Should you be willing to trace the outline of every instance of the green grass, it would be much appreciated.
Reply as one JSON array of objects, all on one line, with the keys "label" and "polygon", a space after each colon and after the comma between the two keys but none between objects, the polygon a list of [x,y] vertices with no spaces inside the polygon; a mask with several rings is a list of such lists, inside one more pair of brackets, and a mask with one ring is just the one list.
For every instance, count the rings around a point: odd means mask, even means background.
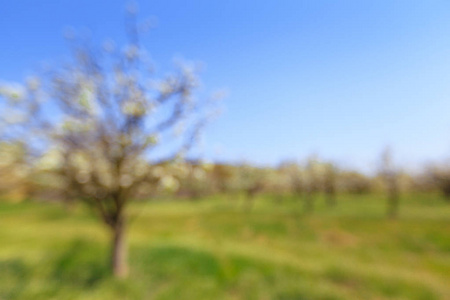
[{"label": "green grass", "polygon": [[129,229],[130,259],[130,278],[121,282],[111,277],[108,270],[109,248],[109,233],[90,213],[79,207],[70,212],[56,204],[30,202],[18,204],[0,203],[0,299],[450,299],[450,205],[435,195],[407,196],[403,198],[398,220],[385,219],[385,203],[379,195],[364,196],[340,196],[337,207],[329,208],[324,205],[324,200],[319,198],[314,212],[308,215],[302,214],[302,203],[291,198],[280,202],[267,197],[258,199],[252,212],[244,213],[242,199],[206,199],[196,202],[167,201],[132,205],[131,214],[135,215]]}]

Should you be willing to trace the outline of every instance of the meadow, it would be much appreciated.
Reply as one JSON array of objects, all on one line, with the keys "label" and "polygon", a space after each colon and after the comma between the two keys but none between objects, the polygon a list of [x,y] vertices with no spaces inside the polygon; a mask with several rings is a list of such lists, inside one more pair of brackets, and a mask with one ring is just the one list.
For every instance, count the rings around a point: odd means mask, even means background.
[{"label": "meadow", "polygon": [[0,202],[0,299],[236,299],[450,299],[450,206],[439,195],[407,195],[402,198],[399,217],[394,220],[385,217],[385,202],[382,195],[339,195],[336,207],[325,206],[324,199],[318,198],[314,212],[307,214],[302,213],[302,202],[295,199],[273,199],[268,196],[259,196],[251,212],[243,210],[243,198],[218,197],[189,201],[171,200],[136,203],[130,207],[131,221],[128,232],[130,268],[130,277],[125,280],[116,280],[108,272],[109,248],[109,233],[92,214],[80,206],[69,209],[57,203],[40,203],[29,201],[21,203]]}]

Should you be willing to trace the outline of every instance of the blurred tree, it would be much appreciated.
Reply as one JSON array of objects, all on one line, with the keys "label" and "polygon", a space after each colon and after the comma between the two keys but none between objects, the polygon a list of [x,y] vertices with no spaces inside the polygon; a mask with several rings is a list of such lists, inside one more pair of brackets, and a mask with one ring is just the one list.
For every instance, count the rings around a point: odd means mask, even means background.
[{"label": "blurred tree", "polygon": [[214,184],[216,191],[222,194],[233,192],[233,188],[232,183],[233,177],[236,176],[236,168],[230,165],[224,164],[219,163],[212,166],[210,174],[212,183]]},{"label": "blurred tree", "polygon": [[438,166],[430,166],[427,171],[425,180],[428,181],[428,185],[430,185],[441,192],[447,201],[450,202],[450,167],[446,164],[441,164]]},{"label": "blurred tree", "polygon": [[31,169],[26,160],[26,154],[24,145],[21,143],[10,143],[0,142],[0,195],[4,197],[7,200],[17,202],[24,200],[30,197],[33,192],[34,187],[31,180]]},{"label": "blurred tree", "polygon": [[305,185],[305,181],[304,177],[305,177],[304,171],[297,162],[293,161],[285,161],[280,164],[279,169],[280,173],[285,175],[288,178],[284,180],[288,182],[285,188],[287,190],[298,199],[301,199],[304,194],[306,188]]},{"label": "blurred tree", "polygon": [[385,186],[387,193],[388,204],[387,209],[387,213],[388,217],[392,218],[396,218],[398,216],[399,204],[399,194],[398,173],[393,164],[392,155],[390,148],[386,148],[381,154],[380,169],[380,174],[384,181]]},{"label": "blurred tree", "polygon": [[283,163],[277,168],[268,168],[268,172],[267,181],[268,181],[267,188],[271,195],[273,199],[278,203],[282,203],[286,198],[288,196],[292,194],[291,192],[292,186],[291,177],[288,170],[284,169]]},{"label": "blurred tree", "polygon": [[337,182],[337,177],[338,177],[336,165],[332,163],[326,163],[325,166],[324,174],[323,187],[326,197],[327,204],[330,206],[335,206],[336,204]]},{"label": "blurred tree", "polygon": [[[127,17],[127,34],[129,42],[125,47],[115,47],[110,41],[100,50],[89,47],[89,42],[72,39],[73,59],[68,63],[37,78],[29,79],[25,85],[5,85],[0,88],[0,94],[3,100],[0,104],[2,123],[0,135],[1,140],[11,142],[18,141],[25,144],[29,159],[38,158],[51,149],[54,153],[53,160],[63,180],[63,190],[70,194],[70,199],[86,203],[110,229],[112,242],[111,268],[116,277],[126,277],[128,272],[126,237],[127,216],[126,207],[141,191],[149,188],[149,181],[153,180],[149,157],[159,148],[158,161],[176,161],[184,156],[195,142],[202,128],[211,117],[213,98],[208,98],[201,101],[195,97],[193,92],[199,87],[197,68],[193,65],[178,63],[174,72],[163,77],[157,75],[139,38],[141,31],[134,12],[130,11]],[[173,176],[164,174],[164,168],[160,167],[156,173],[162,186],[176,189],[177,183]]]},{"label": "blurred tree", "polygon": [[354,194],[360,194],[369,193],[372,189],[372,183],[370,178],[358,172],[346,170],[347,171],[341,171],[338,178],[339,188],[342,191]]},{"label": "blurred tree", "polygon": [[253,208],[256,196],[264,191],[267,187],[267,177],[266,170],[248,165],[249,164],[243,164],[240,168],[240,176],[239,180],[243,191],[245,195],[245,200],[243,208],[245,212],[250,212]]},{"label": "blurred tree", "polygon": [[316,155],[312,155],[308,158],[305,170],[306,173],[304,209],[306,213],[312,212],[314,209],[314,202],[315,194],[319,191],[320,187],[319,174],[318,170],[319,164]]},{"label": "blurred tree", "polygon": [[190,160],[192,161],[188,161],[184,164],[185,172],[182,176],[179,177],[180,187],[177,192],[177,196],[186,197],[192,200],[199,200],[200,198],[212,193],[213,188],[210,179],[207,175],[208,165],[200,161]]}]

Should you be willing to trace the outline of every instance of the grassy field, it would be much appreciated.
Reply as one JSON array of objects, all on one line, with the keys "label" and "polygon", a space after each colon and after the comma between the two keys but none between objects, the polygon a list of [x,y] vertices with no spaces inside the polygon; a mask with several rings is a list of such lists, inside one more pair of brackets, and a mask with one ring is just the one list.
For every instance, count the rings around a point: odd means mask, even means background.
[{"label": "grassy field", "polygon": [[109,237],[106,230],[92,215],[80,208],[70,212],[57,204],[41,203],[0,203],[0,299],[428,299],[450,299],[450,205],[438,197],[428,196],[403,197],[399,220],[386,220],[383,198],[375,196],[341,196],[335,209],[327,208],[319,198],[314,214],[303,216],[301,202],[289,200],[277,202],[267,198],[258,200],[252,213],[243,212],[241,199],[207,199],[197,202],[174,202],[135,204],[131,212],[138,215],[130,225],[129,232],[131,274],[128,280],[118,281],[108,275]]}]

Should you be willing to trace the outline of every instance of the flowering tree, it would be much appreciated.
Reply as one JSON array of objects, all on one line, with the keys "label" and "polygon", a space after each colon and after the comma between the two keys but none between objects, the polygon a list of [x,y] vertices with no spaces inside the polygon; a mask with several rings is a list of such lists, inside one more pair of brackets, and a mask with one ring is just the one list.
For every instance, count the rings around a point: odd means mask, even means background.
[{"label": "flowering tree", "polygon": [[[71,200],[85,202],[110,229],[112,240],[111,268],[116,277],[126,277],[128,270],[125,236],[127,221],[126,209],[131,200],[139,193],[152,187],[149,183],[152,154],[158,153],[157,161],[175,161],[183,157],[196,141],[201,130],[211,116],[213,99],[200,100],[196,98],[194,92],[199,86],[196,67],[188,64],[177,64],[174,72],[162,77],[158,77],[139,38],[140,32],[134,13],[129,13],[127,27],[129,42],[122,48],[115,47],[110,42],[100,51],[74,39],[71,43],[73,56],[70,62],[43,75],[29,80],[24,84],[3,84],[0,88],[1,140],[10,143],[18,141],[26,145],[29,164],[51,150],[63,183],[63,189]],[[163,184],[171,181],[164,177]]]},{"label": "flowering tree", "polygon": [[398,171],[393,163],[391,148],[387,148],[381,153],[380,164],[380,175],[384,182],[387,194],[388,205],[387,208],[387,213],[388,217],[392,218],[396,218],[398,215],[400,197]]},{"label": "flowering tree", "polygon": [[323,189],[326,196],[326,199],[328,206],[334,206],[336,205],[337,183],[338,172],[335,164],[331,162],[324,164],[323,181]]}]

